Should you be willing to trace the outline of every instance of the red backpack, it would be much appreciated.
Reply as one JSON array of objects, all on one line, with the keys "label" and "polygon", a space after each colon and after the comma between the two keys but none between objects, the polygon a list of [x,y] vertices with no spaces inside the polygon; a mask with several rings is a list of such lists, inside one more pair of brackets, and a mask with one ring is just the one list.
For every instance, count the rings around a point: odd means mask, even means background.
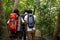
[{"label": "red backpack", "polygon": [[9,26],[10,31],[15,32],[17,31],[18,24],[18,20],[17,15],[16,13],[11,13],[10,15],[10,19],[9,24],[10,28]]}]

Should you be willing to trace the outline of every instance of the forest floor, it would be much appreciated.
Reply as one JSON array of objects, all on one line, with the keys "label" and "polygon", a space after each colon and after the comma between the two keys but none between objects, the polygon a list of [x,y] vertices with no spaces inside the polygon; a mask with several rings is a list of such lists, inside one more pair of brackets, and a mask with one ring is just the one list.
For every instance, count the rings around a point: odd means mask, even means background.
[{"label": "forest floor", "polygon": [[[38,30],[36,30],[35,36],[35,40],[46,40],[42,38],[41,37],[41,32]],[[10,40],[10,38],[8,39]],[[27,40],[27,37],[26,38]],[[22,40],[23,40],[23,39],[22,38]]]}]

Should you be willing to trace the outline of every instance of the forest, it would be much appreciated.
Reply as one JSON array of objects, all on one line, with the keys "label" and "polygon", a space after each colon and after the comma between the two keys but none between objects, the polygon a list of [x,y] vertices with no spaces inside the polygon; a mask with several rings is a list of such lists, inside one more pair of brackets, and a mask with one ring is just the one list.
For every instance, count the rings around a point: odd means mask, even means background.
[{"label": "forest", "polygon": [[[10,13],[15,9],[17,8],[18,9],[20,14],[24,14],[24,11],[23,13],[24,9],[31,9],[32,10],[34,15],[36,15],[36,36],[37,40],[39,40],[37,39],[42,40],[60,40],[60,0],[0,0],[0,40],[8,40],[9,33],[8,30],[9,32],[7,22],[9,18]],[[39,38],[40,38],[41,39],[39,39]]]}]

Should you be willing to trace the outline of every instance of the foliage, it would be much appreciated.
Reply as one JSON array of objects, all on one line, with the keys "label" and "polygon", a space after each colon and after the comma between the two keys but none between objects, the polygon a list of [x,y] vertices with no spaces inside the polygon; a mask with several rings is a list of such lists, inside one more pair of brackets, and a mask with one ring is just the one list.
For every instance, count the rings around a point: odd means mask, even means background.
[{"label": "foliage", "polygon": [[[37,20],[36,21],[37,30],[38,29],[42,32],[43,36],[46,36],[52,34],[54,29],[57,18],[58,9],[60,6],[59,7],[60,3],[60,0],[20,0],[19,4],[19,8],[18,8],[20,12],[20,14],[23,14],[24,9],[29,9],[33,10],[33,12],[36,16]],[[6,0],[8,1],[4,0],[4,8],[6,16],[7,21],[9,19],[9,15],[12,11],[13,5],[12,4],[12,0]],[[2,20],[4,19],[0,19],[0,23]]]}]

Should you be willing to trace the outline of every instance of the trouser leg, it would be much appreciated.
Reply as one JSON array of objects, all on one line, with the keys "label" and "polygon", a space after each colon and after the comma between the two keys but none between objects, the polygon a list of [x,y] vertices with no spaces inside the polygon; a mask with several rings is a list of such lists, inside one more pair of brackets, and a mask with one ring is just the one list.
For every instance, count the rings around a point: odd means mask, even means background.
[{"label": "trouser leg", "polygon": [[23,36],[24,34],[23,39],[26,40],[26,27],[24,25],[23,32]]},{"label": "trouser leg", "polygon": [[35,30],[32,30],[32,40],[35,40]]},{"label": "trouser leg", "polygon": [[14,32],[10,32],[9,36],[10,38],[10,40],[14,40],[15,38],[14,37],[15,33]]},{"label": "trouser leg", "polygon": [[23,36],[24,40],[26,40],[26,31],[24,31],[24,38]]},{"label": "trouser leg", "polygon": [[32,40],[32,38],[31,31],[28,31],[27,34],[28,40]]},{"label": "trouser leg", "polygon": [[18,35],[20,40],[22,40],[23,34],[23,33],[24,32],[20,31],[19,35]]}]

